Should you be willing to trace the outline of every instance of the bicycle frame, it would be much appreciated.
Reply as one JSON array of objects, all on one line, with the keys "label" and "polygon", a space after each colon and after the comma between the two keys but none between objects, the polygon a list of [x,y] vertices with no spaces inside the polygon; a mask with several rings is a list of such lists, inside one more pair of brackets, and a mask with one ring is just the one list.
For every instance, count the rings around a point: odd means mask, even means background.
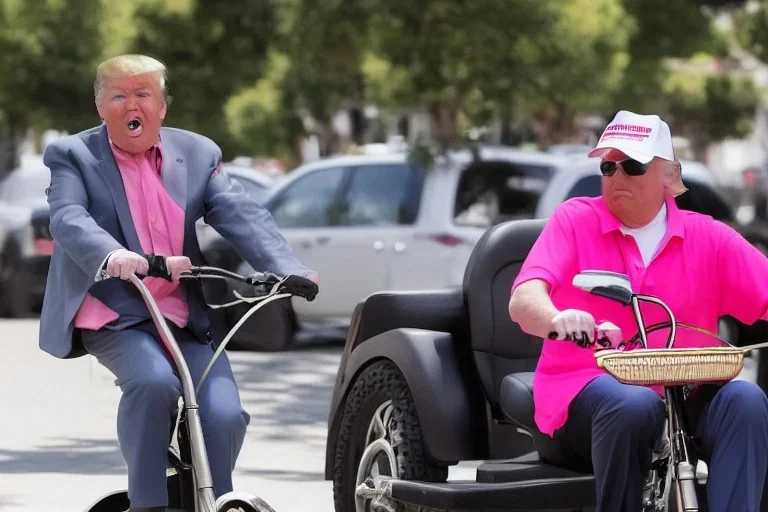
[{"label": "bicycle frame", "polygon": [[[684,400],[682,387],[665,386],[665,397],[667,417],[666,426],[668,439],[671,444],[670,455],[651,471],[651,479],[653,483],[650,490],[654,496],[645,496],[643,505],[646,512],[658,511],[659,502],[663,506],[669,502],[669,497],[671,480],[674,479],[678,512],[697,512],[699,508],[697,493],[695,468],[698,461],[695,455],[695,449],[683,411]],[[668,349],[673,347],[677,331],[677,322],[673,312],[663,301],[655,297],[637,294],[632,294],[630,303],[638,328],[638,334],[643,347],[648,349],[647,340],[648,331],[645,325],[639,305],[640,302],[652,303],[662,307],[670,318],[670,331],[666,345]],[[664,473],[664,486],[662,494],[658,495],[654,487],[662,483],[658,473]]]},{"label": "bicycle frame", "polygon": [[[181,478],[181,470],[191,470],[193,489],[194,487],[193,506],[194,512],[218,512],[217,501],[215,496],[209,462],[204,440],[196,394],[200,389],[213,365],[225,348],[227,343],[248,318],[259,309],[268,303],[281,298],[291,297],[288,293],[276,293],[277,286],[266,296],[251,299],[240,297],[241,302],[257,302],[230,331],[217,349],[196,388],[183,355],[174,336],[151,293],[139,277],[134,274],[128,279],[138,290],[148,309],[159,334],[161,342],[177,370],[182,390],[183,405],[179,410],[173,437],[179,444],[179,448],[188,443],[188,455],[184,449],[179,449],[179,460],[172,460]],[[182,443],[183,432],[178,428],[182,422],[186,424],[186,443]],[[219,274],[240,279],[239,275],[220,271],[216,269]],[[192,275],[183,275],[184,278],[199,278]],[[225,306],[239,304],[239,300]],[[206,267],[196,269],[205,272]],[[247,501],[247,497],[238,499]],[[184,488],[181,492],[183,500]]]}]

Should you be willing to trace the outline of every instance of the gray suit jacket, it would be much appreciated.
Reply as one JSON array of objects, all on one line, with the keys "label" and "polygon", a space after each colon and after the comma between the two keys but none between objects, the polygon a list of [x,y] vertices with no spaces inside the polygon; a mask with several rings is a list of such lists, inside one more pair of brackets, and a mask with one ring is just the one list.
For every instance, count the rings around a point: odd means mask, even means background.
[{"label": "gray suit jacket", "polygon": [[[50,225],[54,246],[47,282],[40,324],[40,348],[59,358],[77,357],[85,354],[77,339],[73,320],[85,296],[89,291],[99,298],[112,300],[106,304],[122,314],[150,318],[140,297],[130,283],[115,278],[97,283],[95,279],[106,256],[113,250],[124,248],[142,254],[142,249],[134,227],[121,176],[110,147],[106,127],[102,125],[58,141],[45,148],[44,161],[51,171],[51,185],[47,195],[50,208]],[[163,146],[162,178],[169,195],[186,211],[184,253],[196,266],[204,263],[196,237],[195,222],[202,217],[228,241],[254,269],[282,275],[293,274],[307,276],[312,272],[299,262],[267,211],[246,196],[241,185],[230,179],[224,171],[213,175],[222,158],[221,151],[213,141],[195,133],[171,128],[161,128],[161,139]],[[190,312],[190,321],[210,339],[210,330],[207,321],[210,309],[205,305],[200,284],[184,281]]]}]

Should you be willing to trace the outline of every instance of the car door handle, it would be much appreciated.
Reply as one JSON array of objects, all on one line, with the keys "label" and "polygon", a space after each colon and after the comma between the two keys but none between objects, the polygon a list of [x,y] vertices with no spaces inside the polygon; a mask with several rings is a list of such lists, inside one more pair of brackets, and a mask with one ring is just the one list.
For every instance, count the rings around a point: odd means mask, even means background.
[{"label": "car door handle", "polygon": [[382,251],[384,248],[384,242],[380,240],[376,240],[375,242],[374,240],[373,246],[374,250],[378,252]]},{"label": "car door handle", "polygon": [[323,245],[329,242],[330,241],[330,237],[326,235],[322,236],[317,237],[316,241],[318,245]]}]

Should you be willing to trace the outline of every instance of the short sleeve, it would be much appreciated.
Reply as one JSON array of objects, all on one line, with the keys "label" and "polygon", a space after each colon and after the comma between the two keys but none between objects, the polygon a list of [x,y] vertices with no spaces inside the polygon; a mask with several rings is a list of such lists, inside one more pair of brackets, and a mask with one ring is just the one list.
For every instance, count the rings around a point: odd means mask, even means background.
[{"label": "short sleeve", "polygon": [[569,279],[575,265],[577,244],[575,239],[572,222],[567,207],[569,203],[564,203],[554,211],[525,260],[519,273],[512,286],[512,292],[518,286],[524,282],[536,279],[540,279],[548,283],[551,289],[558,287],[565,281]]},{"label": "short sleeve", "polygon": [[713,280],[719,288],[719,312],[721,316],[730,315],[747,324],[752,324],[761,319],[768,309],[768,258],[731,227],[721,222],[714,221],[713,229],[717,242],[717,276]]}]

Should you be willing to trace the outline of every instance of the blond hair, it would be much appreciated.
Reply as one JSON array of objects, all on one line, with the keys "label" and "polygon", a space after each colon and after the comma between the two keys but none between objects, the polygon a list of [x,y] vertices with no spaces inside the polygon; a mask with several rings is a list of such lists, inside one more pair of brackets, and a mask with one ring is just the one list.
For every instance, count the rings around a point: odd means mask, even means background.
[{"label": "blond hair", "polygon": [[166,67],[162,62],[154,58],[148,56],[135,54],[128,54],[114,57],[106,60],[99,64],[96,71],[96,78],[94,84],[94,90],[95,100],[98,105],[102,96],[105,83],[111,79],[120,78],[149,73],[153,73],[157,78],[158,84],[165,99],[166,93],[167,72]]}]

